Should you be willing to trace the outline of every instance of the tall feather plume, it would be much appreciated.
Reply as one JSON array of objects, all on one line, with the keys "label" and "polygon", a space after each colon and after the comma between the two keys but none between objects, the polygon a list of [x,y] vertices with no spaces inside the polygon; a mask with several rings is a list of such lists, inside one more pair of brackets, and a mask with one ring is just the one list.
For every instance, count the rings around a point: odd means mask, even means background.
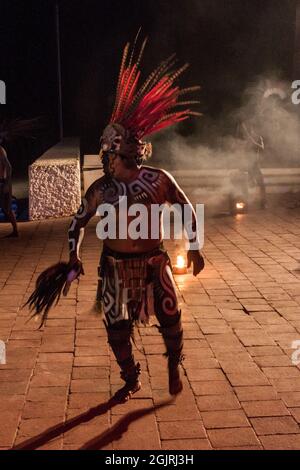
[{"label": "tall feather plume", "polygon": [[201,90],[201,86],[194,86],[186,88],[180,90],[179,95],[180,93],[180,97],[181,96],[197,91]]},{"label": "tall feather plume", "polygon": [[120,96],[121,86],[122,79],[125,66],[130,46],[130,43],[127,43],[124,48],[123,53],[120,70],[118,79],[116,95],[115,101],[111,122],[114,122],[114,117],[117,109]]},{"label": "tall feather plume", "polygon": [[[140,52],[139,56],[136,63],[132,68],[131,72],[131,76],[128,79],[128,83],[127,90],[126,94],[124,98],[124,106],[123,113],[125,113],[128,108],[130,104],[130,97],[132,97],[136,88],[138,80],[136,78],[140,76],[139,67],[144,51],[147,42],[147,38],[146,38],[143,43]],[[130,66],[129,69],[130,71]]]},{"label": "tall feather plume", "polygon": [[[118,82],[115,105],[110,123],[119,123],[129,132],[131,136],[139,139],[150,134],[188,118],[194,115],[199,116],[202,114],[191,111],[190,107],[199,103],[197,100],[189,100],[179,101],[180,96],[197,91],[201,88],[197,86],[180,89],[175,83],[182,73],[187,69],[189,65],[185,64],[181,67],[174,70],[176,62],[175,54],[162,61],[144,81],[139,88],[140,70],[140,64],[146,44],[147,37],[143,42],[136,60],[135,59],[135,50],[140,31],[140,29],[134,41],[134,45],[128,61],[130,45],[126,45],[124,50]],[[179,111],[174,110],[177,107],[187,107],[186,109]]]},{"label": "tall feather plume", "polygon": [[166,73],[175,63],[175,54],[174,54],[164,61],[153,71],[145,81],[140,89],[134,98],[130,106],[128,113],[131,113],[140,100],[144,97],[146,93],[158,83],[165,72]]},{"label": "tall feather plume", "polygon": [[132,49],[130,56],[128,67],[130,68],[132,65],[134,57],[136,46],[139,36],[141,32],[141,27],[140,27],[136,35]]},{"label": "tall feather plume", "polygon": [[127,66],[126,59],[128,55],[128,51],[123,57],[125,57],[125,62],[122,61],[122,70],[119,79],[119,90],[117,94],[116,105],[113,114],[111,122],[115,122],[119,120],[125,113],[130,103],[130,99],[134,94],[138,81],[140,74],[139,67],[147,41],[147,37],[143,42],[136,63],[132,65],[134,56],[134,52],[136,44],[138,37],[137,35],[131,55]]},{"label": "tall feather plume", "polygon": [[196,104],[200,104],[200,101],[198,100],[190,100],[188,101],[177,102],[176,105],[177,106],[188,106]]}]

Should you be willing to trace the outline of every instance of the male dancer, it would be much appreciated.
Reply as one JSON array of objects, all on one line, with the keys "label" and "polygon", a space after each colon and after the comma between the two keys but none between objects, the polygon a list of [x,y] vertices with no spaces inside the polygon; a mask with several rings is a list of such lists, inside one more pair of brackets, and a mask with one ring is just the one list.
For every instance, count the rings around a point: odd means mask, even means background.
[{"label": "male dancer", "polygon": [[135,203],[143,204],[147,211],[149,232],[147,239],[132,237],[127,228],[133,218],[125,214],[126,237],[110,236],[104,240],[99,272],[102,283],[101,295],[109,344],[121,369],[121,377],[126,383],[115,395],[116,400],[125,401],[140,389],[140,365],[134,361],[131,341],[134,323],[138,321],[146,322],[153,312],[159,321],[168,359],[169,393],[176,396],[183,389],[178,365],[182,362],[183,336],[180,311],[178,307],[170,260],[162,244],[161,213],[159,217],[159,230],[155,236],[151,233],[152,223],[150,212],[153,204],[178,204],[182,209],[187,205],[192,214],[189,221],[182,219],[191,245],[187,255],[188,266],[192,266],[195,277],[205,266],[197,242],[197,224],[195,212],[187,198],[170,174],[160,169],[143,166],[143,162],[151,156],[151,144],[143,142],[142,138],[196,114],[189,109],[178,110],[179,106],[188,106],[196,101],[179,101],[180,96],[200,87],[181,90],[174,82],[187,66],[174,71],[174,56],[161,63],[138,89],[140,72],[139,65],[145,44],[144,40],[138,59],[134,62],[134,51],[129,56],[129,43],[125,47],[117,89],[116,100],[110,123],[105,129],[100,140],[100,154],[105,174],[89,188],[69,229],[70,259],[68,265],[61,263],[43,272],[37,281],[36,289],[28,301],[29,305],[35,308],[35,314],[42,314],[42,324],[49,310],[62,291],[66,294],[71,282],[84,272],[79,252],[84,233],[84,227],[102,204],[108,204],[116,210],[117,225],[124,219],[120,201],[126,197],[128,209]]},{"label": "male dancer", "polygon": [[14,212],[12,210],[12,168],[7,156],[5,149],[1,146],[1,139],[0,141],[0,205],[5,215],[13,227],[13,231],[6,237],[18,237],[18,231],[17,224]]},{"label": "male dancer", "polygon": [[[169,71],[173,64],[173,57],[161,64],[145,83],[143,87],[137,90],[137,83],[139,75],[138,64],[127,63],[128,44],[124,53],[117,92],[116,104],[110,123],[104,131],[100,141],[102,161],[105,175],[90,187],[81,206],[70,227],[69,233],[70,249],[70,265],[78,272],[82,272],[82,265],[79,255],[79,249],[83,236],[85,226],[101,204],[108,203],[118,207],[120,198],[126,195],[128,207],[135,203],[141,203],[147,206],[149,231],[151,231],[150,209],[152,204],[179,204],[182,208],[186,205],[191,205],[184,193],[169,174],[163,170],[141,165],[151,154],[151,145],[141,141],[142,137],[188,117],[192,113],[188,110],[169,113],[170,110],[179,105],[177,99],[182,92],[172,84],[185,67],[173,73]],[[140,365],[135,363],[132,351],[131,338],[134,320],[145,320],[152,312],[156,314],[167,350],[170,394],[176,395],[183,389],[178,367],[182,359],[183,333],[169,257],[162,245],[162,233],[161,226],[157,237],[145,239],[131,239],[129,235],[125,239],[109,238],[105,240],[100,266],[100,273],[102,280],[102,297],[109,343],[119,364],[125,385],[115,396],[121,400],[126,400],[141,387],[139,379]],[[188,265],[193,264],[193,272],[195,276],[204,268],[204,261],[198,249],[188,250]],[[196,217],[193,211],[192,226],[185,226],[192,245],[196,240]]]},{"label": "male dancer", "polygon": [[244,139],[247,142],[249,150],[251,150],[253,154],[251,158],[247,161],[248,167],[248,181],[251,186],[258,186],[260,191],[260,205],[262,209],[265,209],[267,204],[266,197],[266,189],[265,184],[264,177],[261,170],[261,155],[265,148],[264,141],[263,137],[255,132],[254,128],[245,122],[241,123],[241,132]]}]

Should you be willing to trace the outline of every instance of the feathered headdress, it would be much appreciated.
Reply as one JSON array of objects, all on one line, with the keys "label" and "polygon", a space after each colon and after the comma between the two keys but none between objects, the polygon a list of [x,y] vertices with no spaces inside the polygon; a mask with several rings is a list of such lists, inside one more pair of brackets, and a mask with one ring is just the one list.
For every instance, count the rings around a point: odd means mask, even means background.
[{"label": "feathered headdress", "polygon": [[[130,44],[126,44],[123,54],[117,87],[115,103],[110,123],[117,123],[122,125],[132,135],[140,139],[187,118],[192,115],[200,116],[201,114],[190,109],[189,106],[194,105],[199,103],[199,101],[179,101],[181,96],[193,91],[200,90],[199,86],[184,89],[180,89],[175,83],[176,79],[190,66],[186,64],[179,68],[173,69],[176,63],[175,54],[174,54],[161,63],[148,77],[140,87],[139,85],[140,73],[140,65],[147,39],[145,39],[137,56],[137,60],[134,60],[135,52],[135,44],[129,56]],[[182,110],[178,110],[178,106],[188,106],[188,107]]]},{"label": "feathered headdress", "polygon": [[[193,115],[201,117],[201,113],[192,110],[191,107],[200,102],[195,100],[179,100],[182,96],[200,89],[199,85],[182,89],[174,83],[188,67],[187,63],[180,68],[176,67],[175,53],[159,64],[157,68],[140,84],[141,71],[140,66],[146,43],[147,37],[143,42],[139,52],[135,53],[139,32],[130,53],[130,43],[126,44],[123,54],[117,87],[114,107],[110,122],[103,134],[101,143],[104,151],[118,150],[118,141],[113,142],[116,135],[120,138],[139,140],[156,132],[188,118]],[[120,126],[124,129],[123,136],[120,130]]]}]

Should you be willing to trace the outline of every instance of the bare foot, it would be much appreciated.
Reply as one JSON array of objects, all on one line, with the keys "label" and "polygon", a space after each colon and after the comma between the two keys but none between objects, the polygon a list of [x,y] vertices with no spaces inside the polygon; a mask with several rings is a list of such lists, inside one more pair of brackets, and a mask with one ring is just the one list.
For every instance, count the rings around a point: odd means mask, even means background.
[{"label": "bare foot", "polygon": [[136,382],[132,383],[127,383],[120,389],[116,392],[113,398],[117,401],[121,403],[123,403],[129,400],[132,396],[135,393],[141,389],[141,383],[138,379]]},{"label": "bare foot", "polygon": [[169,391],[170,395],[178,395],[183,389],[183,385],[180,376],[179,366],[175,366],[177,367],[173,367],[169,368]]},{"label": "bare foot", "polygon": [[18,232],[13,232],[8,235],[2,238],[15,238],[19,237],[19,236]]}]

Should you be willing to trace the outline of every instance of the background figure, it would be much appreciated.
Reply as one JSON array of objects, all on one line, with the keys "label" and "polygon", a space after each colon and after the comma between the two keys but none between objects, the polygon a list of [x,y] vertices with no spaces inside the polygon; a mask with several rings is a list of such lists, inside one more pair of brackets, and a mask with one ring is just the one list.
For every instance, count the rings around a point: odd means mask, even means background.
[{"label": "background figure", "polygon": [[264,144],[264,140],[262,136],[257,133],[253,124],[251,121],[245,122],[245,121],[240,124],[238,133],[240,138],[244,141],[246,145],[248,150],[251,150],[252,158],[247,160],[248,183],[249,187],[258,186],[260,191],[260,207],[265,210],[266,207],[266,189],[265,184],[264,177],[261,170],[261,155],[265,148]]},{"label": "background figure", "polygon": [[8,220],[12,224],[13,230],[8,237],[18,237],[18,231],[16,219],[14,212],[12,210],[12,168],[7,156],[5,149],[0,145],[0,206]]},{"label": "background figure", "polygon": [[12,142],[20,138],[33,138],[33,131],[35,134],[38,129],[41,129],[42,123],[41,118],[25,119],[16,118],[14,119],[6,119],[0,120],[0,206],[13,227],[13,232],[7,237],[18,237],[18,232],[16,218],[12,210],[12,168],[7,156],[5,149],[2,145]]}]

